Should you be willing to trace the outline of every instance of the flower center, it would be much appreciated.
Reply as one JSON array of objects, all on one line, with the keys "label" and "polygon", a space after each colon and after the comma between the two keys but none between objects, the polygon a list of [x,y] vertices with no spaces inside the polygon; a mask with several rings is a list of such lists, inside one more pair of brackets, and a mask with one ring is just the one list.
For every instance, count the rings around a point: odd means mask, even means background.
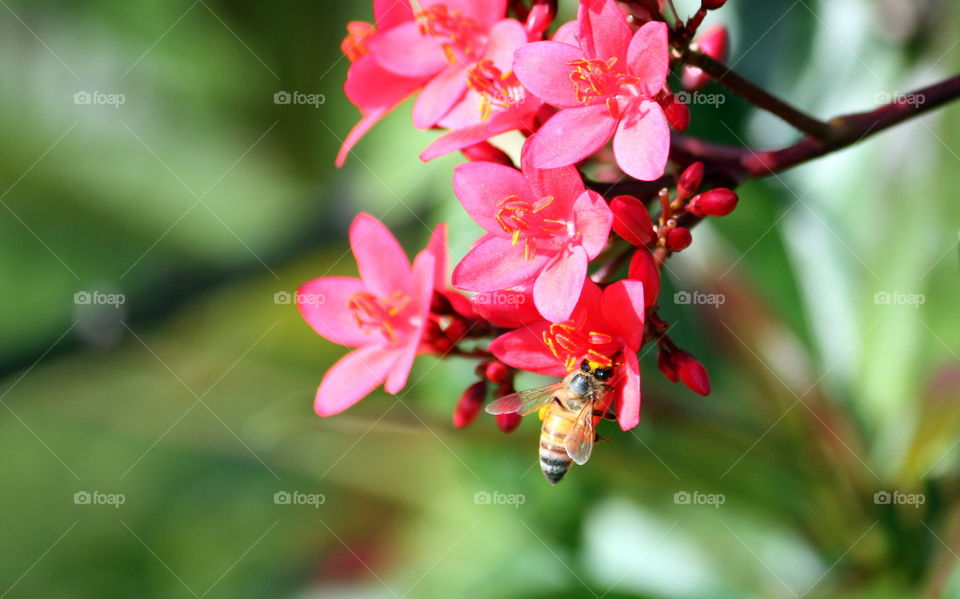
[{"label": "flower center", "polygon": [[571,321],[564,323],[552,323],[548,330],[544,331],[542,337],[544,342],[556,358],[562,361],[568,370],[574,370],[584,358],[599,367],[609,367],[613,365],[613,360],[600,350],[613,343],[613,336],[598,332],[582,330]]},{"label": "flower center", "polygon": [[369,54],[369,48],[365,45],[365,40],[376,32],[375,26],[365,22],[355,21],[348,23],[347,28],[348,33],[341,43],[341,50],[352,63]]},{"label": "flower center", "polygon": [[536,243],[538,237],[553,237],[568,230],[568,223],[562,220],[545,218],[540,213],[554,201],[554,196],[545,196],[532,203],[528,201],[519,199],[517,195],[510,195],[499,202],[497,208],[496,219],[503,231],[512,236],[512,242],[515,246],[522,240],[525,245],[525,258],[532,261],[536,255]]},{"label": "flower center", "polygon": [[605,101],[612,116],[617,117],[619,113],[619,105],[616,96],[637,96],[636,86],[641,82],[638,77],[615,69],[617,58],[613,57],[605,61],[597,59],[580,59],[566,63],[573,68],[569,75],[570,80],[574,84],[576,99],[586,105],[592,105]]},{"label": "flower center", "polygon": [[478,39],[483,30],[478,23],[457,10],[449,11],[446,5],[438,4],[429,7],[415,15],[421,34],[444,40],[443,47],[447,60],[451,64],[457,63],[458,58],[465,57],[469,59],[478,58],[482,51]]},{"label": "flower center", "polygon": [[359,327],[366,332],[377,331],[388,341],[392,344],[397,341],[396,330],[404,322],[399,316],[411,305],[411,296],[399,291],[382,298],[361,290],[351,295],[347,302],[347,306],[351,311]]},{"label": "flower center", "polygon": [[480,108],[482,119],[486,120],[489,116],[493,106],[504,109],[521,104],[525,98],[525,91],[517,78],[512,71],[505,74],[489,60],[481,60],[469,68],[467,75],[467,82],[469,87],[481,95],[481,103]]}]

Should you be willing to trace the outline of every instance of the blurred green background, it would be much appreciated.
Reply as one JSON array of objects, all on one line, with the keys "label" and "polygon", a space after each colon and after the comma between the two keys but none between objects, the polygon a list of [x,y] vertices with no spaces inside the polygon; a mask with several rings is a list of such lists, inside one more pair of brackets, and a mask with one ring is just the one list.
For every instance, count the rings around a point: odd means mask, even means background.
[{"label": "blurred green background", "polygon": [[[399,399],[378,392],[331,420],[312,415],[312,396],[323,372],[343,351],[313,334],[282,296],[310,277],[355,273],[344,230],[357,210],[371,211],[394,229],[411,253],[424,245],[428,226],[450,221],[452,253],[461,256],[476,234],[451,193],[450,178],[457,156],[423,165],[415,157],[435,134],[413,131],[407,104],[363,140],[342,171],[331,166],[341,139],[358,117],[341,92],[348,63],[337,49],[349,20],[371,18],[368,2],[270,2],[197,0],[3,0],[0,5],[0,180],[0,415],[0,544],[0,597],[420,597],[523,598],[960,597],[960,481],[957,476],[960,409],[960,325],[958,267],[960,108],[953,105],[837,155],[743,188],[738,212],[697,229],[693,247],[671,261],[661,303],[678,342],[708,365],[715,391],[704,399],[664,380],[646,354],[642,424],[628,434],[604,424],[605,444],[555,488],[536,471],[536,421],[505,437],[486,416],[464,432],[451,429],[449,412],[471,377],[472,363],[422,358]],[[960,71],[960,6],[943,0],[733,0],[711,18],[729,23],[734,67],[820,117],[869,108],[891,95]],[[721,105],[693,105],[693,132],[718,141],[771,148],[794,140],[792,131],[729,96]],[[325,95],[319,106],[274,104],[280,91]],[[276,493],[300,493],[322,505],[277,503]],[[714,304],[682,301],[722,293]],[[97,303],[121,293],[122,305]]]}]

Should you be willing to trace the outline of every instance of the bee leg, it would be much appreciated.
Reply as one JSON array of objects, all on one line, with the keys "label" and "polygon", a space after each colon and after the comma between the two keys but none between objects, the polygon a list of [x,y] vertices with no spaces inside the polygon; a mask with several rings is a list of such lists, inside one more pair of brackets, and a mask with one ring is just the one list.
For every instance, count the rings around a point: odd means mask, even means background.
[{"label": "bee leg", "polygon": [[594,443],[597,443],[601,441],[606,441],[608,442],[612,440],[601,436],[599,433],[595,432],[594,435]]},{"label": "bee leg", "polygon": [[609,410],[605,412],[598,410],[593,410],[593,417],[601,417],[606,420],[614,421],[618,419],[614,412]]}]

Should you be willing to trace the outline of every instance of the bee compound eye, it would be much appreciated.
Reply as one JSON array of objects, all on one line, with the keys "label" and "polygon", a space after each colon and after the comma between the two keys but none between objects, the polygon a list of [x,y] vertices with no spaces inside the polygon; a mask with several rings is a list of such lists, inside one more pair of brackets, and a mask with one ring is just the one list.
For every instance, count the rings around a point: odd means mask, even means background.
[{"label": "bee compound eye", "polygon": [[595,377],[599,380],[604,381],[608,380],[612,375],[612,369],[608,368],[604,368],[598,369],[594,372]]},{"label": "bee compound eye", "polygon": [[580,367],[582,372],[590,372],[590,365],[588,361],[587,360],[583,360]]}]

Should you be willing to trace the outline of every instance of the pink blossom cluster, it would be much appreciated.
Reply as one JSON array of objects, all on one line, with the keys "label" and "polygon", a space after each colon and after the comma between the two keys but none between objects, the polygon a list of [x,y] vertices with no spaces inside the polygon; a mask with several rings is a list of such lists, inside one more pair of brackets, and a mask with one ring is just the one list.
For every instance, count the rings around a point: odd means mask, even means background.
[{"label": "pink blossom cluster", "polygon": [[[412,363],[419,354],[476,358],[478,380],[468,387],[454,409],[453,424],[460,428],[474,419],[488,398],[512,394],[517,370],[562,377],[585,360],[614,370],[613,391],[607,399],[624,431],[639,423],[641,397],[639,353],[646,344],[657,344],[657,366],[666,377],[706,396],[711,384],[703,366],[669,339],[669,326],[657,313],[661,265],[668,256],[691,245],[690,226],[703,218],[727,215],[738,203],[735,192],[722,188],[704,190],[703,164],[671,160],[671,129],[685,129],[690,114],[668,88],[672,42],[682,31],[668,25],[658,1],[642,1],[630,10],[613,0],[580,0],[576,20],[555,26],[556,2],[492,0],[373,0],[374,23],[351,22],[342,49],[351,62],[344,91],[363,116],[346,138],[336,162],[340,166],[360,139],[376,122],[413,95],[413,126],[444,132],[420,154],[423,161],[458,150],[467,159],[453,173],[453,190],[464,209],[484,232],[449,275],[445,225],[438,225],[425,249],[410,260],[395,238],[374,216],[358,214],[348,232],[360,278],[326,277],[306,282],[298,293],[324,296],[325,302],[297,303],[303,317],[322,337],[354,349],[328,370],[316,394],[315,411],[325,417],[345,410],[379,386],[396,395],[407,385]],[[595,167],[632,181],[676,181],[672,195],[667,185],[650,197],[606,196],[583,173]],[[526,137],[518,163],[489,140],[509,131]],[[705,42],[713,54],[725,52],[726,32],[713,31]],[[688,68],[682,77],[690,89],[705,85],[709,77]],[[501,429],[512,430],[520,420],[516,413],[496,416]]]}]

